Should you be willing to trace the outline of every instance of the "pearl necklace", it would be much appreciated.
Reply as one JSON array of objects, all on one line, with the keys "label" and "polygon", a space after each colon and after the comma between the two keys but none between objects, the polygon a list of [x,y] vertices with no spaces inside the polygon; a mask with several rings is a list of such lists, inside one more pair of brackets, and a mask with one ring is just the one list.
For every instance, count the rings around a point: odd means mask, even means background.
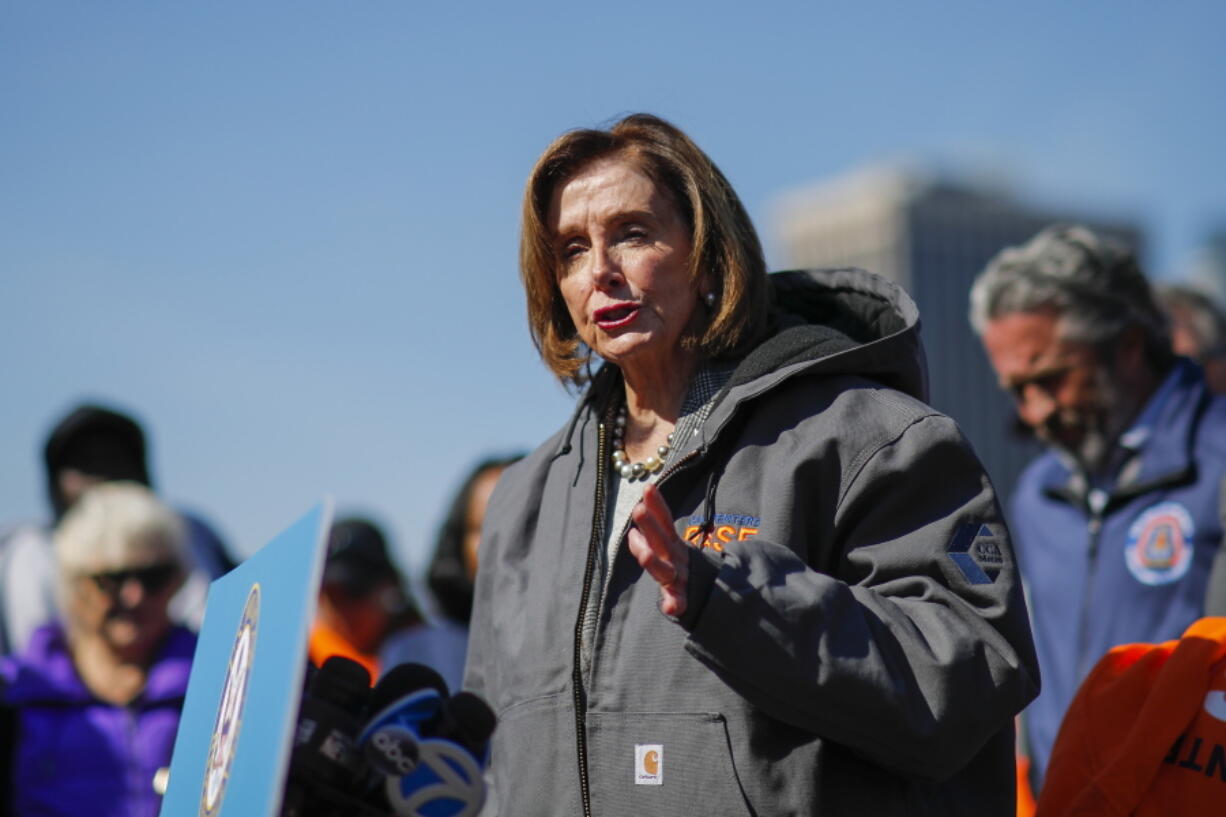
[{"label": "pearl necklace", "polygon": [[657,455],[649,456],[643,461],[638,463],[630,463],[624,448],[624,438],[627,421],[627,409],[624,403],[620,408],[614,422],[612,464],[622,478],[631,481],[638,479],[644,479],[662,468],[674,442],[674,434],[670,433],[665,444],[657,447]]}]

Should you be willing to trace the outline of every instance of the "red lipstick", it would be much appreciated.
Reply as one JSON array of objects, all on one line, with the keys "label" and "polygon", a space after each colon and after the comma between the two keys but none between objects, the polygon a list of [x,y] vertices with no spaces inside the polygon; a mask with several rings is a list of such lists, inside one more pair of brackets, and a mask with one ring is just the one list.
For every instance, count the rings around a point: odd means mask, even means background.
[{"label": "red lipstick", "polygon": [[615,330],[630,324],[636,317],[639,311],[639,306],[634,303],[623,303],[608,306],[597,309],[593,314],[593,321],[603,330]]}]

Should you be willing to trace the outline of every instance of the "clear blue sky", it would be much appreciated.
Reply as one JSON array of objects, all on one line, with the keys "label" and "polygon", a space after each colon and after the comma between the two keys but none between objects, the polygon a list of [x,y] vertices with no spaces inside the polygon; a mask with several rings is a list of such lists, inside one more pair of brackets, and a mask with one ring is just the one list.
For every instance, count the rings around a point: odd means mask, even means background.
[{"label": "clear blue sky", "polygon": [[572,400],[539,365],[526,330],[516,262],[519,196],[533,158],[559,132],[637,110],[656,112],[684,127],[729,175],[772,248],[772,206],[781,192],[888,157],[1003,169],[1033,198],[1134,216],[1150,230],[1150,268],[1162,275],[1179,274],[1208,228],[1226,222],[1226,6],[1220,2],[965,2],[646,3],[222,2],[59,2],[11,0],[0,12],[0,522],[46,515],[39,447],[51,423],[81,398],[103,401],[136,413],[152,434],[155,478],[166,497],[207,514],[241,554],[253,551],[327,493],[343,511],[370,512],[385,523],[407,568],[420,569],[449,495],[469,464],[486,452],[532,447],[565,420]]}]

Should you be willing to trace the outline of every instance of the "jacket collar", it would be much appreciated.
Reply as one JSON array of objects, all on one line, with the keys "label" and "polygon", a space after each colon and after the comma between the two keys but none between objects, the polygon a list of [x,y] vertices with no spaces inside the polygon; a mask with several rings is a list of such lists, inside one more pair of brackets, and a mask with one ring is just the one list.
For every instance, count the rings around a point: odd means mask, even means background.
[{"label": "jacket collar", "polygon": [[158,703],[182,699],[186,694],[197,638],[195,634],[183,627],[175,627],[171,631],[161,649],[150,670],[142,697],[147,703]]},{"label": "jacket collar", "polygon": [[[96,700],[75,669],[63,629],[56,623],[41,627],[32,634],[30,643],[20,659],[10,659],[5,667],[5,674],[8,685],[4,695],[6,702],[13,704],[44,702],[82,704]],[[137,700],[144,705],[157,704],[181,699],[185,696],[196,642],[196,635],[184,628],[175,626],[169,633],[150,669],[144,690]]]}]

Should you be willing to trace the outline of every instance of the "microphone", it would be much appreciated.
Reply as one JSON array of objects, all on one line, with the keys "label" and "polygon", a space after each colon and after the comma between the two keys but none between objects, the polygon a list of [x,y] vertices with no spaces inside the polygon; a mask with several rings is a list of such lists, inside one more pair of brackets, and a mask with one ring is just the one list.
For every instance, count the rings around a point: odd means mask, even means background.
[{"label": "microphone", "polygon": [[485,701],[473,693],[466,691],[462,691],[448,699],[446,710],[452,719],[444,731],[453,740],[484,761],[488,746],[488,742],[497,725],[497,716]]},{"label": "microphone", "polygon": [[355,661],[341,656],[331,656],[310,679],[301,707],[291,765],[329,784],[341,783],[353,773],[357,766],[357,757],[354,743],[370,693],[370,676],[367,670]]},{"label": "microphone", "polygon": [[370,695],[370,675],[364,667],[348,658],[333,656],[309,676],[305,693],[302,700],[280,817],[321,817],[325,815],[381,815],[352,794],[353,782],[365,770],[355,744]]},{"label": "microphone", "polygon": [[436,671],[421,664],[405,663],[393,668],[382,677],[371,694],[370,710],[375,713],[357,737],[367,761],[377,770],[387,775],[407,775],[418,762],[417,743],[419,736],[434,732],[443,716],[443,703],[448,695],[446,683]]},{"label": "microphone", "polygon": [[377,685],[371,697],[375,714],[357,737],[370,764],[386,775],[385,795],[396,817],[474,817],[485,802],[486,788],[482,773],[488,751],[488,741],[498,720],[489,706],[476,695],[464,691],[448,698],[446,683],[431,669],[417,664],[403,664],[390,671]]}]

